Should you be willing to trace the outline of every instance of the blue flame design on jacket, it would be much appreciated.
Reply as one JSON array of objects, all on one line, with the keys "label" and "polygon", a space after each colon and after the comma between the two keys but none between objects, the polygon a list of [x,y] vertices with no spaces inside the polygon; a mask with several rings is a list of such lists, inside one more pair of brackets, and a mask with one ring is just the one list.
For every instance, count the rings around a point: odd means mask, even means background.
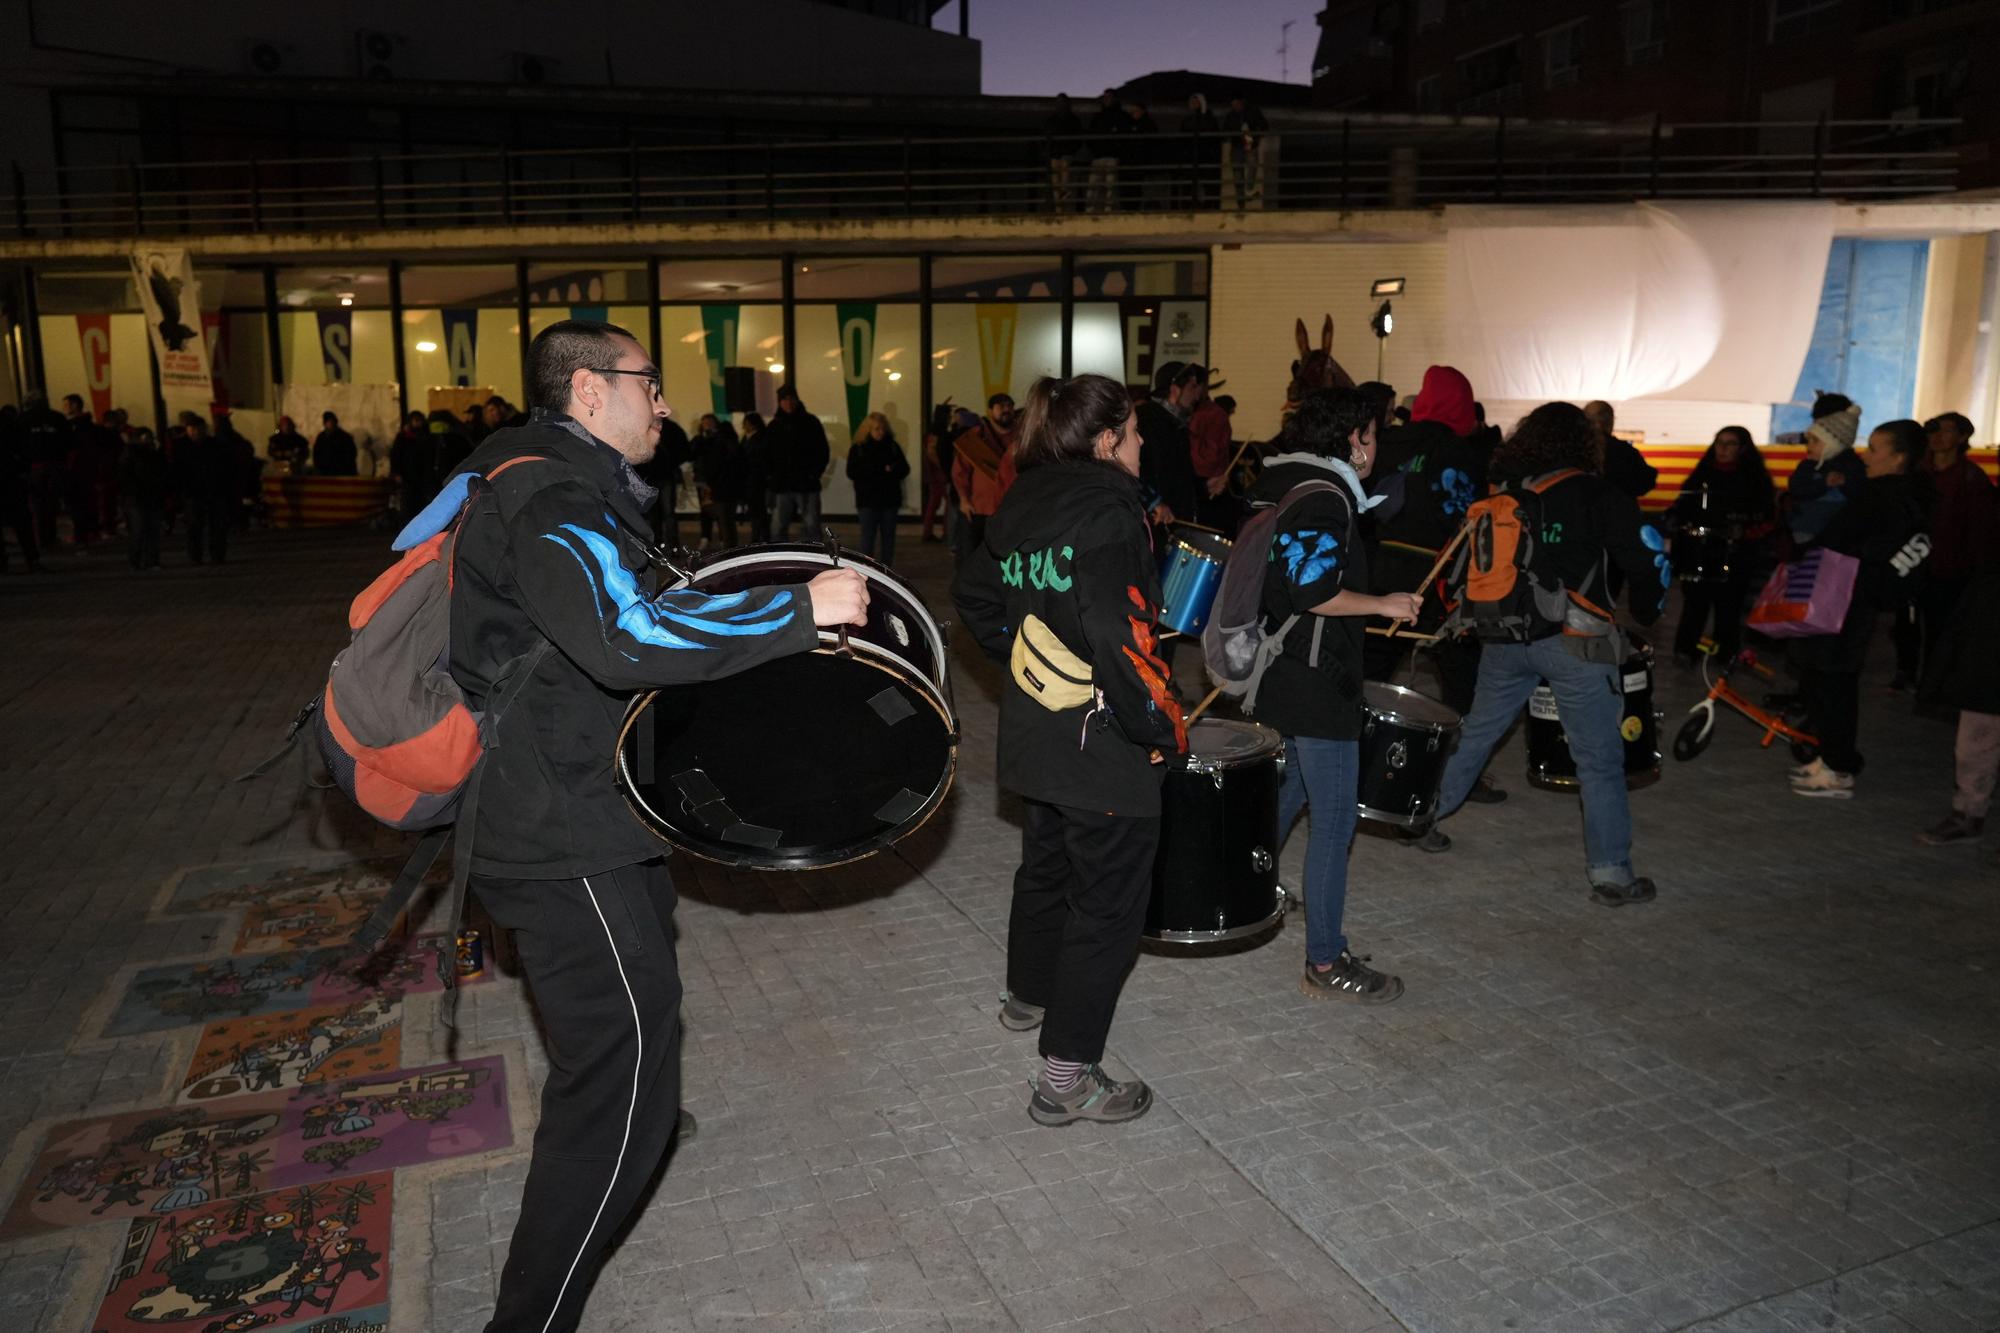
[{"label": "blue flame design on jacket", "polygon": [[1477,497],[1472,477],[1458,468],[1447,467],[1443,471],[1434,489],[1439,496],[1441,508],[1446,515],[1455,518],[1463,516]]},{"label": "blue flame design on jacket", "polygon": [[622,564],[615,543],[603,534],[574,524],[563,524],[557,533],[543,534],[543,539],[556,543],[578,560],[598,600],[600,619],[613,624],[640,643],[659,647],[700,650],[721,645],[700,642],[688,635],[724,638],[748,635],[762,636],[784,628],[792,622],[791,593],[783,592],[752,611],[727,616],[746,600],[747,593],[716,595],[687,591],[664,593],[652,600],[641,594],[635,575]]},{"label": "blue flame design on jacket", "polygon": [[1284,561],[1288,577],[1295,586],[1308,588],[1339,567],[1339,542],[1332,533],[1313,529],[1301,529],[1280,534],[1276,543],[1278,557]]},{"label": "blue flame design on jacket", "polygon": [[1660,530],[1650,524],[1642,523],[1639,527],[1640,538],[1647,548],[1654,552],[1654,561],[1662,586],[1660,605],[1663,609],[1668,599],[1668,591],[1673,585],[1674,580],[1667,551],[1667,542]]}]

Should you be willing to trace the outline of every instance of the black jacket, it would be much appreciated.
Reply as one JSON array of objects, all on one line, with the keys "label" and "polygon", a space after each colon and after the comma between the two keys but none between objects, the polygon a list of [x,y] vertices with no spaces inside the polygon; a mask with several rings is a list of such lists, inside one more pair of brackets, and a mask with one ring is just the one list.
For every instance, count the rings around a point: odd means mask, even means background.
[{"label": "black jacket", "polygon": [[1204,492],[1193,466],[1188,425],[1167,406],[1149,398],[1137,408],[1137,425],[1142,438],[1140,477],[1173,511],[1177,518],[1192,518]]},{"label": "black jacket", "polygon": [[1154,636],[1161,594],[1136,480],[1108,464],[1078,461],[1043,464],[1023,471],[986,527],[984,544],[963,562],[954,589],[955,606],[982,649],[1005,662],[1012,648],[1015,630],[1031,614],[1046,624],[1066,648],[1091,666],[1092,682],[1104,702],[1055,711],[1044,707],[1008,678],[1002,686],[997,767],[1000,785],[1030,799],[1116,815],[1158,816],[1163,768],[1150,762],[1149,752],[1180,753],[1186,750],[1185,722],[1168,685],[1169,667],[1158,654]]},{"label": "black jacket", "polygon": [[1389,497],[1363,521],[1363,531],[1370,545],[1370,582],[1347,585],[1373,592],[1413,591],[1460,527],[1471,503],[1487,494],[1487,450],[1474,438],[1455,435],[1443,422],[1428,420],[1383,431],[1369,483],[1370,492]]},{"label": "black jacket", "polygon": [[[1541,497],[1543,527],[1541,551],[1564,588],[1606,611],[1614,610],[1608,588],[1609,566],[1615,563],[1626,579],[1626,609],[1641,626],[1654,623],[1663,610],[1671,579],[1665,539],[1659,529],[1646,521],[1633,498],[1596,474],[1581,473],[1553,484]],[[1558,626],[1547,631],[1551,635],[1562,632]]]},{"label": "black jacket", "polygon": [[1369,553],[1355,520],[1356,506],[1343,481],[1326,468],[1282,454],[1269,462],[1249,497],[1253,506],[1276,505],[1294,487],[1307,480],[1331,481],[1342,490],[1305,497],[1289,511],[1275,533],[1265,575],[1262,603],[1266,632],[1275,632],[1291,615],[1300,617],[1285,640],[1282,654],[1268,666],[1257,695],[1254,719],[1287,735],[1339,740],[1358,739],[1365,717],[1362,662],[1366,616],[1316,616],[1309,610],[1348,588],[1366,591],[1370,586]]},{"label": "black jacket", "polygon": [[1813,545],[1858,558],[1861,564],[1849,608],[1839,633],[1795,639],[1787,657],[1796,666],[1830,672],[1859,672],[1878,613],[1905,602],[1924,577],[1928,541],[1925,537],[1934,499],[1930,478],[1921,471],[1872,477],[1847,502],[1838,506]]},{"label": "black jacket", "polygon": [[1613,437],[1606,440],[1602,470],[1603,478],[1618,490],[1638,500],[1650,493],[1657,481],[1658,471],[1646,461],[1638,449],[1627,441]]},{"label": "black jacket", "polygon": [[900,509],[903,502],[902,480],[910,474],[910,465],[899,443],[891,437],[883,440],[864,439],[852,445],[846,461],[846,474],[853,482],[856,509]]},{"label": "black jacket", "polygon": [[1927,666],[1919,699],[1927,705],[1959,708],[1978,712],[2000,714],[2000,672],[1993,667],[2000,659],[2000,561],[1989,561],[1978,566],[1954,610],[1939,645],[1935,661]]},{"label": "black jacket", "polygon": [[697,434],[691,443],[697,480],[710,490],[713,503],[717,505],[733,505],[742,493],[743,465],[741,446],[733,427],[722,423],[713,434]]},{"label": "black jacket", "polygon": [[638,690],[715,679],[818,644],[805,586],[771,586],[724,598],[688,591],[652,594],[653,577],[638,540],[652,496],[618,454],[565,416],[539,414],[527,426],[497,430],[467,461],[466,470],[484,475],[517,454],[544,458],[509,468],[492,482],[497,513],[472,513],[458,537],[451,606],[452,673],[479,709],[509,666],[544,641],[554,644],[498,724],[479,792],[472,866],[480,874],[522,879],[574,878],[661,855],[663,845],[638,823],[613,784],[613,746],[629,697]]},{"label": "black jacket", "polygon": [[793,411],[778,411],[772,415],[760,437],[763,446],[768,488],[774,492],[818,492],[821,488],[823,475],[830,461],[830,449],[823,425],[818,418],[801,407]]},{"label": "black jacket", "polygon": [[336,426],[322,430],[312,446],[312,458],[314,470],[318,475],[335,476],[357,476],[358,454],[356,443],[350,433]]}]

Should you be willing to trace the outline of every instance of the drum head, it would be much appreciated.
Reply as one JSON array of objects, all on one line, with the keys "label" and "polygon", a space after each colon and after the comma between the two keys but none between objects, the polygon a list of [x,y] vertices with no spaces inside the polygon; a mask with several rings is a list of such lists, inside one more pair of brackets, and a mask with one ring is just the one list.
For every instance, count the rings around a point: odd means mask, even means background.
[{"label": "drum head", "polygon": [[1219,534],[1183,525],[1175,525],[1172,531],[1176,543],[1183,546],[1218,563],[1226,563],[1233,543]]},{"label": "drum head", "polygon": [[1283,744],[1280,734],[1260,724],[1233,720],[1204,718],[1197,721],[1189,732],[1189,764],[1210,768],[1228,767],[1260,759],[1277,751]]},{"label": "drum head", "polygon": [[956,744],[948,708],[926,679],[906,676],[864,657],[847,657],[824,649],[779,659],[717,681],[661,690],[636,703],[618,749],[621,785],[636,813],[659,837],[689,852],[724,864],[775,869],[805,869],[836,865],[883,849],[921,824],[942,801],[954,772]]},{"label": "drum head", "polygon": [[1448,706],[1408,688],[1375,681],[1363,682],[1364,702],[1371,713],[1405,724],[1439,731],[1455,729],[1461,724],[1460,715]]}]

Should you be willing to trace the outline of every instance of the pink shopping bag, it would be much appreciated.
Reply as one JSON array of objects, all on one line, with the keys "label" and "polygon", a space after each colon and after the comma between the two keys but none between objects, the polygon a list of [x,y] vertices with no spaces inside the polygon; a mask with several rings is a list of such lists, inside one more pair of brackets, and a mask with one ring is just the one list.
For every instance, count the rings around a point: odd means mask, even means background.
[{"label": "pink shopping bag", "polygon": [[1795,560],[1781,564],[1761,591],[1747,618],[1748,626],[1772,638],[1799,637],[1839,633],[1852,599],[1860,564],[1857,558],[1819,547]]}]

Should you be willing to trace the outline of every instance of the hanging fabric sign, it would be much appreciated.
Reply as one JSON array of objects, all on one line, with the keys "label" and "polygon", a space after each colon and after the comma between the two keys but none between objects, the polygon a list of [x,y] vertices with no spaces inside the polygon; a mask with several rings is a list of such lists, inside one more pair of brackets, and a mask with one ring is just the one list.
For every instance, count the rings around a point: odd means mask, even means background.
[{"label": "hanging fabric sign", "polygon": [[201,335],[199,289],[186,249],[137,250],[130,256],[136,287],[140,296],[159,371],[161,395],[170,413],[186,409],[206,413],[212,391],[208,360]]},{"label": "hanging fabric sign", "polygon": [[352,308],[339,307],[316,310],[318,334],[326,383],[352,383]]},{"label": "hanging fabric sign", "polygon": [[110,318],[108,314],[80,315],[75,316],[87,387],[90,394],[94,419],[101,422],[112,405],[111,383]]},{"label": "hanging fabric sign", "polygon": [[847,417],[850,434],[868,413],[874,357],[874,342],[877,317],[877,303],[842,303],[835,306],[840,342],[842,376],[846,393]]},{"label": "hanging fabric sign", "polygon": [[724,371],[736,364],[740,306],[733,304],[711,304],[701,306],[705,355],[711,398],[711,410],[720,419],[727,419],[729,408]]},{"label": "hanging fabric sign", "polygon": [[983,390],[986,397],[1011,392],[1014,345],[1018,321],[1018,305],[1014,303],[983,303],[975,305],[975,323],[978,337]]},{"label": "hanging fabric sign", "polygon": [[444,347],[449,385],[457,387],[470,387],[476,384],[476,353],[479,312],[475,309],[445,309],[441,311],[444,329]]}]

